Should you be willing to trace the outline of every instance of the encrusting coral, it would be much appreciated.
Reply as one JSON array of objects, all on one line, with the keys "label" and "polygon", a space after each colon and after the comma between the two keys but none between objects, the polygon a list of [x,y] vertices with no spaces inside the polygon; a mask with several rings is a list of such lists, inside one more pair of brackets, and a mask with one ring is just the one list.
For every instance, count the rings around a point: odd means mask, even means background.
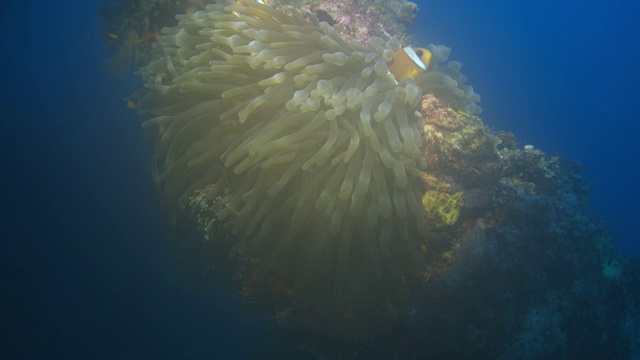
[{"label": "encrusting coral", "polygon": [[451,225],[455,224],[459,217],[459,212],[464,205],[463,194],[462,192],[458,192],[452,195],[434,190],[429,190],[423,195],[422,202],[427,219],[432,221],[435,225]]},{"label": "encrusting coral", "polygon": [[[422,91],[431,91],[475,112],[478,98],[459,73],[459,63],[443,67],[437,63],[419,79],[396,80],[386,67],[401,44],[395,40],[371,39],[367,45],[344,41],[331,26],[312,17],[310,22],[293,8],[286,13],[250,0],[242,0],[224,5],[208,5],[205,11],[179,16],[179,26],[163,30],[163,43],[156,47],[155,59],[140,71],[146,87],[133,97],[140,112],[153,118],[143,124],[155,138],[154,173],[169,211],[185,205],[197,190],[207,187],[207,196],[226,205],[217,216],[238,239],[229,255],[260,256],[262,269],[286,280],[296,297],[366,298],[375,291],[383,300],[406,296],[397,290],[403,276],[421,263],[415,243],[423,230],[424,210],[421,204],[423,188],[419,172],[426,164],[421,154],[422,120],[418,112]],[[446,60],[447,48],[431,46],[437,61]]]}]

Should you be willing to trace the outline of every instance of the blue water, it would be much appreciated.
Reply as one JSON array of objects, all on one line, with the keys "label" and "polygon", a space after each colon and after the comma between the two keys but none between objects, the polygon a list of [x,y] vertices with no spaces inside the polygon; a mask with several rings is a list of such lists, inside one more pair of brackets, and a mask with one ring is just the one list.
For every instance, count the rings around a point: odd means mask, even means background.
[{"label": "blue water", "polygon": [[[249,358],[254,344],[264,338],[265,321],[258,315],[245,313],[232,295],[181,284],[171,272],[167,230],[158,211],[155,191],[149,173],[149,151],[143,138],[137,115],[125,106],[122,99],[137,88],[139,79],[115,79],[100,65],[106,56],[98,29],[100,1],[9,1],[0,4],[0,32],[3,36],[1,62],[3,85],[0,89],[0,147],[3,173],[1,185],[2,222],[1,249],[3,311],[0,320],[4,327],[1,351],[36,358],[117,358],[207,358]],[[639,87],[637,5],[630,1],[496,1],[447,0],[422,3],[415,29],[418,43],[444,44],[453,48],[451,58],[465,63],[464,72],[482,97],[483,119],[492,129],[513,131],[523,143],[586,165],[588,177],[595,182],[592,211],[613,225],[621,251],[638,257],[640,251],[637,211],[640,199],[637,138],[640,134],[640,122],[637,115]]]},{"label": "blue water", "polygon": [[248,319],[233,296],[219,294],[210,289],[195,289],[176,280],[170,269],[167,229],[159,212],[149,167],[150,154],[142,135],[138,116],[124,105],[123,98],[140,86],[136,77],[128,82],[114,79],[102,65],[106,55],[99,31],[99,1],[49,2],[14,1],[0,5],[0,31],[5,37],[2,66],[6,83],[0,88],[2,121],[0,131],[0,146],[4,166],[2,186],[2,300],[4,304],[0,322],[4,328],[0,352],[37,359],[58,358],[197,358],[206,354],[220,358],[245,358],[252,348],[246,346],[263,324],[261,319]]}]

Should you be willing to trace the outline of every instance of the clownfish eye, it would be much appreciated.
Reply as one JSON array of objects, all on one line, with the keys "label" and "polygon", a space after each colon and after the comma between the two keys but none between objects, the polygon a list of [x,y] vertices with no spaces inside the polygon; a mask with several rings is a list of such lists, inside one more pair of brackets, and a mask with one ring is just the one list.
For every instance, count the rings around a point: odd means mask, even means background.
[{"label": "clownfish eye", "polygon": [[423,51],[421,50],[417,50],[416,53],[416,54],[420,59],[423,55]]}]

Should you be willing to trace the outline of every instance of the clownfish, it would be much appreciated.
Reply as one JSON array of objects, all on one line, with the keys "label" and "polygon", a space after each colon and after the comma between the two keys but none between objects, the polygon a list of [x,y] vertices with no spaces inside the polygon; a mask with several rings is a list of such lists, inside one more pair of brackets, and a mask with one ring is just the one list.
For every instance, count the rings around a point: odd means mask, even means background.
[{"label": "clownfish", "polygon": [[428,69],[431,58],[431,53],[427,49],[421,48],[416,48],[407,46],[396,51],[392,60],[387,63],[388,68],[390,73],[394,75],[397,81],[408,78],[416,79],[421,74]]}]

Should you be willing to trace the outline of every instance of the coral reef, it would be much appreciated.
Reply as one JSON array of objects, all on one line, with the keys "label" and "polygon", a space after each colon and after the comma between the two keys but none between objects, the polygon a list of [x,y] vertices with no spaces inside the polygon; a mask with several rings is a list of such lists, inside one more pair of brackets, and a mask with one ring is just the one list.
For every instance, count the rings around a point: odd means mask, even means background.
[{"label": "coral reef", "polygon": [[[383,11],[365,16],[364,4],[383,6],[373,2],[301,3],[295,8],[313,10],[309,14],[274,2],[277,9],[243,0],[181,17],[178,26],[163,31],[162,43],[153,47],[153,60],[140,70],[146,87],[131,97],[140,113],[152,119],[144,123],[155,144],[155,175],[169,212],[186,238],[196,228],[205,241],[175,242],[176,250],[185,260],[180,264],[205,281],[228,279],[248,306],[270,314],[282,337],[263,348],[264,358],[357,359],[458,358],[537,359],[541,358],[640,358],[640,262],[617,255],[607,226],[587,212],[591,185],[585,181],[581,167],[528,145],[521,148],[514,134],[490,131],[479,118],[478,97],[460,72],[461,63],[447,61],[450,49],[429,44],[433,65],[418,79],[397,82],[385,66],[401,42],[379,33],[380,38],[359,37],[358,27],[370,29]],[[410,20],[413,6],[400,2],[391,13],[396,24]]]},{"label": "coral reef", "polygon": [[[453,125],[466,118],[472,136],[444,161],[437,160],[438,167],[423,175],[428,186],[446,191],[456,188],[464,194],[465,203],[455,224],[448,226],[439,226],[427,220],[427,226],[432,225],[420,245],[421,253],[429,267],[421,269],[421,281],[409,283],[419,295],[408,313],[387,322],[387,326],[354,333],[359,327],[346,328],[346,336],[336,339],[299,331],[285,332],[283,338],[288,340],[264,351],[277,356],[286,353],[294,357],[376,359],[399,358],[513,359],[568,358],[637,358],[640,354],[640,327],[637,320],[640,316],[640,262],[620,256],[613,247],[613,238],[604,223],[586,213],[591,185],[584,181],[581,167],[530,147],[517,148],[515,136],[505,133],[493,134],[481,126],[478,119],[455,110],[428,94],[423,99],[423,107],[439,109],[423,119],[426,125],[435,123],[462,131]],[[279,307],[275,302],[266,306],[283,328],[301,329],[296,320],[315,321],[309,312],[292,303]],[[498,145],[484,151],[492,166],[479,168],[477,177],[468,178],[473,172],[464,170],[467,163],[455,157],[490,139]],[[242,275],[239,280],[245,289],[253,287]],[[359,314],[348,313],[349,322],[357,323]],[[470,187],[464,187],[463,179],[470,179]],[[491,176],[482,176],[482,171],[488,171]],[[468,203],[481,204],[470,208]]]},{"label": "coral reef", "polygon": [[581,357],[601,358],[605,357],[632,358],[638,354],[636,339],[639,333],[634,325],[623,330],[627,317],[638,317],[637,302],[632,295],[640,290],[636,275],[640,269],[638,262],[623,261],[614,251],[611,236],[603,224],[586,214],[590,186],[583,181],[580,167],[555,157],[549,157],[539,150],[500,147],[498,152],[505,166],[489,208],[477,219],[467,219],[467,230],[453,239],[448,265],[442,267],[425,288],[425,309],[417,323],[430,324],[430,328],[412,329],[423,334],[417,336],[415,344],[424,341],[426,345],[413,348],[417,353],[460,358],[485,358],[524,359]]},{"label": "coral reef", "polygon": [[324,21],[333,26],[341,37],[348,41],[357,41],[365,44],[373,37],[378,37],[387,40],[394,38],[399,40],[404,44],[411,44],[412,36],[407,30],[407,26],[413,22],[419,8],[415,3],[404,0],[357,0],[335,1],[307,0],[275,0],[268,3],[280,8],[288,5],[314,13],[320,21]]},{"label": "coral reef", "polygon": [[[556,358],[636,358],[640,353],[640,327],[637,322],[640,312],[637,295],[640,290],[640,262],[622,257],[614,251],[612,236],[604,223],[586,213],[591,186],[584,180],[581,166],[550,156],[533,147],[519,148],[513,134],[491,132],[475,117],[455,109],[428,93],[421,100],[425,130],[423,147],[439,155],[427,158],[429,166],[421,171],[425,192],[435,198],[464,197],[458,220],[449,225],[436,218],[424,220],[427,230],[418,244],[421,256],[428,267],[420,268],[417,277],[405,279],[404,285],[413,288],[415,296],[406,312],[390,304],[385,312],[372,312],[371,308],[344,310],[342,321],[323,325],[335,331],[334,336],[320,335],[308,325],[323,321],[314,310],[300,304],[275,277],[261,280],[264,275],[259,270],[260,257],[243,258],[234,265],[222,257],[214,260],[219,265],[210,277],[226,269],[238,284],[241,297],[250,305],[270,313],[281,330],[282,342],[264,349],[265,354],[306,358],[420,358],[433,357],[523,359]],[[214,219],[220,206],[202,196],[192,200],[193,209],[203,227],[213,219],[216,237],[224,239],[226,233]],[[216,245],[210,241],[202,244],[201,254],[216,254]],[[367,316],[376,318],[377,322],[362,319]]]}]

